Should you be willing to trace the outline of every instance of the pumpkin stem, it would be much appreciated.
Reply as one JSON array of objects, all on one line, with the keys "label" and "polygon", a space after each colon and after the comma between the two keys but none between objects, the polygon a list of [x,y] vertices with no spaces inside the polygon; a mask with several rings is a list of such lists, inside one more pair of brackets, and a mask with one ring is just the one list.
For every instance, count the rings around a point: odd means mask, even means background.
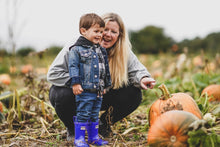
[{"label": "pumpkin stem", "polygon": [[173,134],[170,138],[170,140],[172,143],[176,142],[177,139],[175,135],[174,137]]},{"label": "pumpkin stem", "polygon": [[165,99],[165,100],[169,98],[170,98],[170,94],[167,88],[164,84],[162,84],[159,86],[158,87],[162,92],[163,99]]}]

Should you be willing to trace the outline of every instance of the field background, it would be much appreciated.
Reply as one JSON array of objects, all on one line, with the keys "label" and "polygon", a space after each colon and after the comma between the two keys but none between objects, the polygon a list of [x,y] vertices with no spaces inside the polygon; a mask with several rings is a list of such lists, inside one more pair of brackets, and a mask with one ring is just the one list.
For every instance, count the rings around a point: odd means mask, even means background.
[{"label": "field background", "polygon": [[[3,114],[5,118],[0,124],[0,146],[72,146],[72,142],[66,142],[66,133],[64,125],[58,118],[50,104],[48,97],[50,84],[46,80],[46,74],[50,65],[55,57],[55,55],[52,56],[45,51],[42,55],[36,54],[30,54],[26,57],[12,56],[6,56],[2,55],[0,58],[1,74],[6,74],[10,77],[11,81],[9,85],[1,83],[0,88],[0,100],[6,103],[10,100],[11,104],[9,107],[4,104]],[[199,53],[189,54],[186,48],[178,52],[170,51],[166,53],[161,52],[158,54],[137,54],[137,56],[142,63],[146,66],[148,70],[156,80],[157,83],[154,89],[145,91],[143,91],[143,100],[138,109],[124,119],[112,126],[112,130],[117,134],[112,137],[107,139],[111,143],[107,146],[124,147],[142,147],[147,146],[147,136],[149,128],[148,123],[148,111],[152,103],[161,96],[161,91],[157,88],[160,84],[164,83],[171,93],[184,92],[192,96],[196,101],[203,114],[210,113],[215,115],[218,128],[214,133],[220,134],[219,127],[220,113],[219,108],[220,106],[218,102],[209,103],[207,96],[201,95],[202,90],[207,86],[211,84],[220,84],[220,57],[219,53],[212,53],[201,50]],[[23,74],[22,69],[27,65],[31,66],[30,72]]]}]

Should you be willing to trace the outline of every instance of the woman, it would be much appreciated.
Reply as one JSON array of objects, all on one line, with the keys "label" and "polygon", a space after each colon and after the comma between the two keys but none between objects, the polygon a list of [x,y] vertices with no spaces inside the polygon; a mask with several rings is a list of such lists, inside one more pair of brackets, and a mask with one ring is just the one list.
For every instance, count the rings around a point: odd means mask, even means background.
[{"label": "woman", "polygon": [[[155,84],[155,80],[151,78],[150,74],[144,66],[139,62],[137,58],[131,50],[131,46],[128,37],[124,24],[121,18],[117,14],[113,13],[109,13],[103,16],[103,20],[105,21],[105,28],[103,34],[103,38],[100,44],[107,50],[108,54],[109,65],[112,82],[113,87],[107,91],[107,92],[103,97],[103,101],[101,110],[104,111],[100,117],[99,133],[104,137],[110,136],[111,132],[110,125],[122,119],[134,111],[141,103],[142,97],[141,89],[147,90],[148,88],[152,89]],[[67,128],[67,140],[71,140],[74,135],[74,130],[73,117],[76,113],[75,97],[69,85],[70,79],[68,71],[68,62],[69,46],[65,46],[57,56],[50,67],[47,76],[48,81],[52,83],[50,90],[49,96],[51,103],[54,107],[58,116]]]}]

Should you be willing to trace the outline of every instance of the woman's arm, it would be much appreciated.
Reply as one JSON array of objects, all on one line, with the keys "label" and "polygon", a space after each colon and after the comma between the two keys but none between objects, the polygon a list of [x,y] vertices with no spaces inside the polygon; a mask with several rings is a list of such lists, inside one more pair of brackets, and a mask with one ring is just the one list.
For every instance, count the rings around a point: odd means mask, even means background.
[{"label": "woman's arm", "polygon": [[68,58],[69,50],[69,46],[67,46],[63,48],[56,57],[50,67],[47,74],[47,78],[48,82],[49,82],[54,85],[59,86],[68,86],[67,83],[70,80],[68,68]]},{"label": "woman's arm", "polygon": [[135,86],[140,88],[141,86],[142,88],[141,82],[142,78],[146,77],[151,78],[151,76],[147,69],[146,68],[138,59],[135,54],[131,51],[130,52],[130,53],[128,61],[128,74],[129,82]]}]

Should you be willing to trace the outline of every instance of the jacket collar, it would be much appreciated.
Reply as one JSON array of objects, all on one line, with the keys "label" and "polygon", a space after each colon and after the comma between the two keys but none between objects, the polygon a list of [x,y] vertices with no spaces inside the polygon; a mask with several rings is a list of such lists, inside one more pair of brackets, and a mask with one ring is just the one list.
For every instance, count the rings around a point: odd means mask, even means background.
[{"label": "jacket collar", "polygon": [[88,47],[86,46],[90,47],[93,46],[93,43],[84,37],[82,36],[80,36],[73,46],[83,46]]},{"label": "jacket collar", "polygon": [[94,47],[92,46],[97,47],[101,46],[98,44],[94,44],[90,41],[84,37],[82,36],[80,36],[76,42],[75,43],[75,44],[69,47],[69,51],[72,47],[77,46],[82,46],[87,48]]}]

